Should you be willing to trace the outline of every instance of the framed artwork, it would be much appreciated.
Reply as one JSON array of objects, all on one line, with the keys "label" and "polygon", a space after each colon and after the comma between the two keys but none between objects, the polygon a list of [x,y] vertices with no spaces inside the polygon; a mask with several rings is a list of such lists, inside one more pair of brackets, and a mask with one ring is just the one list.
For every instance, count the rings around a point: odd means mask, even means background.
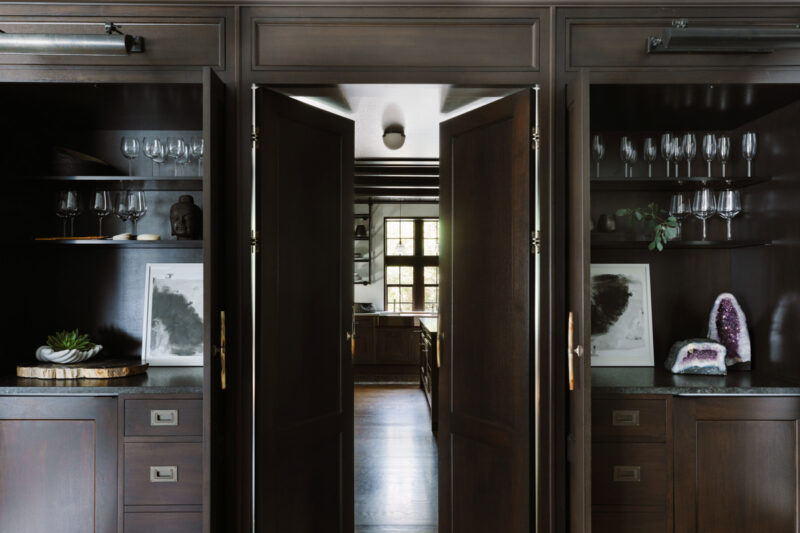
[{"label": "framed artwork", "polygon": [[649,264],[592,264],[590,272],[591,282],[591,365],[596,366],[653,366],[654,362],[651,297]]},{"label": "framed artwork", "polygon": [[142,361],[154,366],[203,366],[203,263],[151,263],[146,265],[145,299],[142,356]]}]

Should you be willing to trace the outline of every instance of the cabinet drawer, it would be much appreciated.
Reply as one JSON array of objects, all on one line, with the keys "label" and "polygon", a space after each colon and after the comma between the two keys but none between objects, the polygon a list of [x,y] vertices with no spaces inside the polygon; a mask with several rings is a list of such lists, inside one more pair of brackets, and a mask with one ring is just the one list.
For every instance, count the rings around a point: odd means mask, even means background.
[{"label": "cabinet drawer", "polygon": [[202,513],[196,512],[169,512],[165,513],[126,513],[124,516],[124,533],[196,533],[202,530]]},{"label": "cabinet drawer", "polygon": [[666,505],[669,485],[667,447],[661,444],[594,443],[592,447],[592,502],[597,505]]},{"label": "cabinet drawer", "polygon": [[141,6],[130,8],[118,6],[105,6],[101,9],[93,6],[52,6],[46,10],[38,10],[34,16],[10,14],[16,9],[4,10],[4,15],[0,17],[0,30],[12,34],[103,34],[105,22],[114,22],[123,33],[144,37],[144,52],[118,56],[69,56],[22,54],[0,54],[0,64],[122,66],[195,66],[225,67],[225,11],[220,9],[200,9],[196,11],[180,8]]},{"label": "cabinet drawer", "polygon": [[785,49],[766,54],[698,53],[647,53],[647,38],[662,36],[665,29],[670,28],[674,19],[686,18],[691,28],[739,27],[786,27],[800,23],[797,11],[760,9],[756,10],[725,8],[725,18],[713,18],[707,9],[671,9],[627,9],[623,12],[617,9],[604,10],[603,18],[592,16],[585,18],[577,16],[567,18],[568,69],[573,70],[584,68],[600,69],[637,68],[662,68],[669,69],[713,66],[726,67],[758,67],[795,66],[800,65],[800,49]]},{"label": "cabinet drawer", "polygon": [[161,505],[202,504],[202,443],[126,443],[124,447],[124,505]]},{"label": "cabinet drawer", "polygon": [[592,533],[667,533],[667,515],[663,512],[655,512],[647,510],[626,509],[622,511],[618,510],[592,509]]},{"label": "cabinet drawer", "polygon": [[184,400],[154,399],[152,400],[125,400],[125,436],[202,436],[202,400]]},{"label": "cabinet drawer", "polygon": [[666,400],[658,399],[641,400],[637,399],[593,399],[592,404],[592,435],[594,441],[607,441],[611,440],[662,442],[666,439],[667,404]]}]

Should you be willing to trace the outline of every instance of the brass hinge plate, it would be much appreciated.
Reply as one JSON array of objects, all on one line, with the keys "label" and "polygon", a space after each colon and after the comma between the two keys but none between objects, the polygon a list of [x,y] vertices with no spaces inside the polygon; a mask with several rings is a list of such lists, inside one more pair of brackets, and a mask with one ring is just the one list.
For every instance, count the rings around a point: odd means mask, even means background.
[{"label": "brass hinge plate", "polygon": [[531,127],[531,149],[534,151],[539,151],[541,141],[541,137],[539,129],[535,127]]},{"label": "brass hinge plate", "polygon": [[542,240],[540,231],[531,231],[531,254],[540,254],[542,246]]},{"label": "brass hinge plate", "polygon": [[252,125],[251,136],[250,135],[251,145],[254,149],[258,149],[260,144],[260,128],[256,125]]},{"label": "brass hinge plate", "polygon": [[251,231],[249,241],[252,251],[258,253],[260,250],[260,236],[258,231]]}]

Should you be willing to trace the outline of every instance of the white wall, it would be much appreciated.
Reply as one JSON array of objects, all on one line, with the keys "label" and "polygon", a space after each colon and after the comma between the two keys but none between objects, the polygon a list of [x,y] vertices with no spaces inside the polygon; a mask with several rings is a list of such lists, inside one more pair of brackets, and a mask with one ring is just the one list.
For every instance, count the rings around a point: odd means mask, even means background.
[{"label": "white wall", "polygon": [[[401,206],[397,204],[379,204],[372,207],[371,231],[372,237],[372,283],[368,285],[354,285],[354,302],[372,302],[378,310],[384,310],[384,267],[385,263],[384,246],[384,217],[399,217],[401,213]],[[438,217],[439,211],[439,206],[435,204],[403,204],[402,207],[402,217]],[[364,205],[355,205],[355,213],[365,213],[368,207]],[[360,250],[359,246],[368,247],[368,241],[355,241],[356,251]],[[363,268],[366,273],[367,263],[356,263],[356,268]]]}]

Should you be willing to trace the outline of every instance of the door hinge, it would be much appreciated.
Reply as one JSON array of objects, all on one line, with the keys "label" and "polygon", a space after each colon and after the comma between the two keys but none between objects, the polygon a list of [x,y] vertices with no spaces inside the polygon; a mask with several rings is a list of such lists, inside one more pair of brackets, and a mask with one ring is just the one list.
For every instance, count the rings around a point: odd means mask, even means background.
[{"label": "door hinge", "polygon": [[531,231],[531,254],[541,254],[542,243],[541,232],[537,230],[535,231]]},{"label": "door hinge", "polygon": [[539,151],[540,147],[541,137],[539,129],[536,127],[531,127],[531,149],[534,151]]},{"label": "door hinge", "polygon": [[250,140],[252,148],[258,149],[260,144],[260,129],[256,124],[252,125]]},{"label": "door hinge", "polygon": [[249,241],[249,245],[251,246],[252,251],[258,253],[260,250],[260,236],[259,232],[255,230],[251,230]]}]

